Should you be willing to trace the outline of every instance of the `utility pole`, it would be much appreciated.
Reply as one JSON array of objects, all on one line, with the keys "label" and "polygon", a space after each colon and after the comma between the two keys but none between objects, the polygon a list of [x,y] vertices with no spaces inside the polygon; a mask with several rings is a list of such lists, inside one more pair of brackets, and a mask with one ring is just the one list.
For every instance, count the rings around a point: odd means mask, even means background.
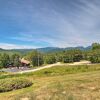
[{"label": "utility pole", "polygon": [[39,51],[38,53],[38,68],[39,66]]}]

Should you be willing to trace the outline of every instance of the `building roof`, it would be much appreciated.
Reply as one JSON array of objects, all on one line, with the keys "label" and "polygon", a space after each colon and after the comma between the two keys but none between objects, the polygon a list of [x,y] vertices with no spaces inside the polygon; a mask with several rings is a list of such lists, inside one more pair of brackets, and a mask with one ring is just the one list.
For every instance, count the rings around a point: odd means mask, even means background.
[{"label": "building roof", "polygon": [[21,59],[21,63],[30,64],[30,61],[27,60],[23,58]]}]

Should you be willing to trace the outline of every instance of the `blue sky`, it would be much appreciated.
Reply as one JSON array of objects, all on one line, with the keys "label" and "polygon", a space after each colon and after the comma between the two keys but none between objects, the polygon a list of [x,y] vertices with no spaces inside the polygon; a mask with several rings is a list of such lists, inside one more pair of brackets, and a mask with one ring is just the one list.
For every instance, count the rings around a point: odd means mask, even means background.
[{"label": "blue sky", "polygon": [[62,47],[81,46],[87,46],[94,42],[100,42],[100,0],[0,0],[0,48],[8,49],[17,48],[30,48],[49,47]]}]

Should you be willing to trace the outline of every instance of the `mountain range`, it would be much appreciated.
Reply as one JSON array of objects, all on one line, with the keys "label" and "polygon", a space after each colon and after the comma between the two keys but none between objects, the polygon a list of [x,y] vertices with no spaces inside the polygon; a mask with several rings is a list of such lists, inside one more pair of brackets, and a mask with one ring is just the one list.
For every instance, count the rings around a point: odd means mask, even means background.
[{"label": "mountain range", "polygon": [[89,50],[93,47],[91,46],[86,47],[80,46],[76,47],[70,47],[64,48],[52,47],[41,48],[37,49],[39,51],[44,53],[51,52],[61,51],[66,50],[76,49],[83,50]]},{"label": "mountain range", "polygon": [[69,47],[65,48],[53,47],[37,48],[38,49],[15,49],[7,50],[0,48],[0,52],[7,52],[12,53],[16,52],[20,53],[25,54],[32,51],[32,50],[36,50],[43,53],[55,52],[59,51],[68,50],[74,49],[85,50],[89,50],[93,47],[91,46],[86,47],[80,46],[76,47]]}]

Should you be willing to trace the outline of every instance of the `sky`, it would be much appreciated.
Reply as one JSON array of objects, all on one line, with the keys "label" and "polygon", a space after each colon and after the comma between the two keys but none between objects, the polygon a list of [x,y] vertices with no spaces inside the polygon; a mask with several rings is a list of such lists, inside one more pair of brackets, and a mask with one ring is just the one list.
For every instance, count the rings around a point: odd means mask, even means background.
[{"label": "sky", "polygon": [[0,48],[7,49],[22,49],[26,48],[28,49],[32,48],[51,47],[67,47],[84,46],[88,46],[92,44],[94,42],[100,42],[100,0],[0,0]]}]

